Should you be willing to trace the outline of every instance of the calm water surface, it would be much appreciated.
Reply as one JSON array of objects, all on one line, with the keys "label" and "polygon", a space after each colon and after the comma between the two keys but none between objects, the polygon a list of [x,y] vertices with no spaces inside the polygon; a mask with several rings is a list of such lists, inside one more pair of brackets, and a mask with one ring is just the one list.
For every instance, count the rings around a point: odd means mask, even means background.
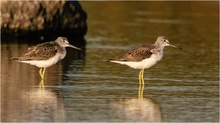
[{"label": "calm water surface", "polygon": [[[39,88],[40,77],[38,73],[39,69],[34,66],[14,62],[8,59],[17,56],[26,50],[29,44],[1,44],[1,115],[2,121],[39,121],[43,122],[50,121],[67,121],[71,122],[80,121],[140,121],[175,122],[179,121],[184,122],[192,121],[190,122],[202,121],[204,122],[219,121],[219,50],[218,40],[219,28],[218,2],[80,2],[88,15],[88,23],[89,29],[85,38],[87,42],[85,54],[87,54],[82,58],[75,57],[79,52],[68,48],[67,58],[46,70],[45,88]],[[135,70],[128,67],[117,64],[105,62],[108,59],[117,56],[129,49],[136,47],[143,44],[153,43],[160,34],[169,37],[170,43],[183,48],[183,51],[168,47],[165,48],[164,58],[154,67],[145,71],[145,86],[138,86],[138,76],[139,70]]]}]

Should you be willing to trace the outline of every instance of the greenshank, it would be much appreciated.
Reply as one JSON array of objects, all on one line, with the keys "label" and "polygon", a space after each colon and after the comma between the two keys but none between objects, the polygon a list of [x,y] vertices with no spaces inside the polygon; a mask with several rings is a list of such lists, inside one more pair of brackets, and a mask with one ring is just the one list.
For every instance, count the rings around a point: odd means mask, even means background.
[{"label": "greenshank", "polygon": [[154,44],[146,44],[130,50],[119,56],[113,59],[109,59],[108,62],[112,62],[117,63],[128,66],[135,69],[140,69],[139,76],[139,84],[145,85],[144,84],[144,79],[143,75],[144,73],[144,69],[147,69],[153,66],[159,61],[162,59],[163,55],[163,50],[165,46],[168,46],[180,49],[182,50],[182,49],[170,44],[168,39],[164,36],[159,36]]},{"label": "greenshank", "polygon": [[20,56],[18,57],[10,58],[13,60],[18,61],[16,62],[26,63],[32,65],[34,65],[40,68],[39,73],[41,77],[41,79],[44,79],[44,76],[46,68],[51,66],[55,64],[66,56],[66,49],[64,48],[69,47],[74,48],[80,50],[82,50],[81,49],[70,44],[69,43],[66,37],[59,37],[54,41],[46,42],[44,43],[29,47],[27,51]]}]

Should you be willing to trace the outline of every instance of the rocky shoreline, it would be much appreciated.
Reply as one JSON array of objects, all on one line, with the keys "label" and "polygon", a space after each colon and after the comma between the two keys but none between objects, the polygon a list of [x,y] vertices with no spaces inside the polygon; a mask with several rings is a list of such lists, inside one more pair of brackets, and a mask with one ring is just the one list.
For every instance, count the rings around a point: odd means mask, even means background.
[{"label": "rocky shoreline", "polygon": [[[78,1],[1,1],[1,35],[2,41],[11,41],[14,39],[21,41],[25,39],[34,41],[43,40],[48,40],[55,39],[59,36],[64,36],[71,40],[82,40],[85,35],[87,31],[87,22],[86,24],[87,14],[83,9]],[[82,42],[76,42],[81,44]]]}]

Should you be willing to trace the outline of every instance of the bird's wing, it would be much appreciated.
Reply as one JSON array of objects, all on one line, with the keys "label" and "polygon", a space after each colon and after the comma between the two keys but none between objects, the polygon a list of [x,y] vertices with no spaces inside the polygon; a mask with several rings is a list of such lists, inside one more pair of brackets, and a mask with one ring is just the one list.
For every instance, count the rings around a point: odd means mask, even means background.
[{"label": "bird's wing", "polygon": [[114,59],[110,59],[109,61],[128,61],[137,62],[150,57],[152,54],[152,50],[155,46],[154,45],[146,44],[147,45],[143,45],[139,47],[132,49],[122,55],[118,56]]},{"label": "bird's wing", "polygon": [[23,53],[22,56],[18,57],[19,62],[20,61],[29,60],[45,60],[49,58],[54,56],[57,53],[58,45],[56,42],[48,42],[40,44],[39,44],[35,46],[29,47],[27,51],[28,52]]}]

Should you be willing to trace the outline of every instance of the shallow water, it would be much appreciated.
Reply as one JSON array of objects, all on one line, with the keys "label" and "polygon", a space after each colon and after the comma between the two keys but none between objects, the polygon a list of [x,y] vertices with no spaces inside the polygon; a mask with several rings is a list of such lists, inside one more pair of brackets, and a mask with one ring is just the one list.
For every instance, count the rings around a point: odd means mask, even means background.
[{"label": "shallow water", "polygon": [[[194,122],[198,121],[203,122],[219,121],[219,57],[218,36],[219,32],[218,17],[218,2],[80,2],[88,15],[88,23],[89,29],[86,38],[87,43],[85,53],[85,57],[76,57],[80,52],[74,50],[68,49],[68,53],[66,58],[57,64],[47,69],[44,83],[46,88],[39,88],[40,78],[38,73],[39,68],[25,64],[17,63],[10,60],[11,57],[17,56],[26,50],[29,44],[1,44],[1,115],[2,121],[64,121],[74,122],[77,121],[140,121],[175,122],[179,121],[184,122]],[[166,35],[169,39],[170,43],[183,48],[183,51],[168,47],[165,48],[164,57],[158,64],[149,69],[145,70],[145,86],[138,86],[138,76],[139,70],[135,70],[125,66],[113,63],[106,62],[107,59],[112,58],[130,49],[146,43],[154,43],[158,35]],[[143,96],[137,94],[141,89]]]}]

